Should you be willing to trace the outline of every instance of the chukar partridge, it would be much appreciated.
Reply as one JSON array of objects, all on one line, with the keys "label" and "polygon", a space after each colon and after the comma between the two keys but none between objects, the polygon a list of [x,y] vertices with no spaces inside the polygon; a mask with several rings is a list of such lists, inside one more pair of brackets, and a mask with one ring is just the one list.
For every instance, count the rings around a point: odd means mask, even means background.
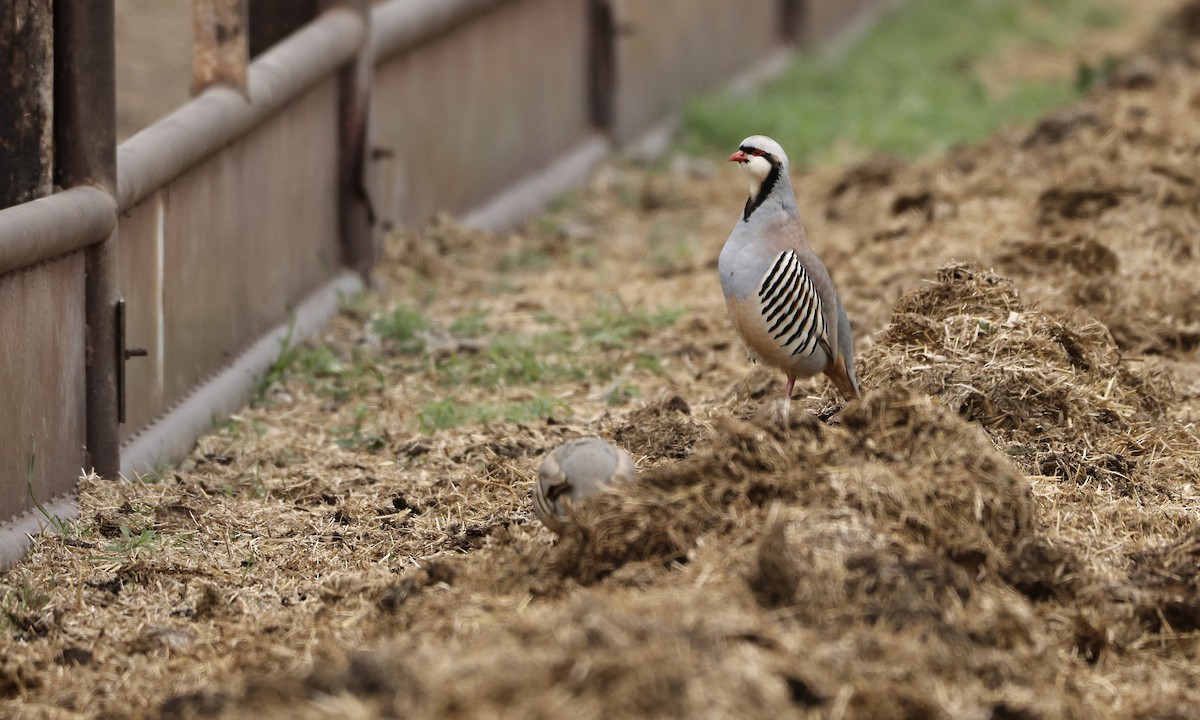
[{"label": "chukar partridge", "polygon": [[607,485],[633,481],[635,474],[635,466],[628,452],[597,437],[584,437],[568,441],[547,455],[540,466],[538,480],[533,493],[533,507],[538,518],[554,533],[561,535],[571,520],[566,506],[577,504],[585,498],[599,494]]},{"label": "chukar partridge", "polygon": [[739,163],[750,180],[750,196],[719,257],[718,269],[729,316],[751,359],[782,370],[787,378],[785,397],[790,399],[796,379],[825,373],[847,399],[861,397],[853,366],[853,345],[850,324],[826,268],[809,245],[788,174],[788,159],[780,144],[765,136],[757,135],[746,138],[728,160]]}]

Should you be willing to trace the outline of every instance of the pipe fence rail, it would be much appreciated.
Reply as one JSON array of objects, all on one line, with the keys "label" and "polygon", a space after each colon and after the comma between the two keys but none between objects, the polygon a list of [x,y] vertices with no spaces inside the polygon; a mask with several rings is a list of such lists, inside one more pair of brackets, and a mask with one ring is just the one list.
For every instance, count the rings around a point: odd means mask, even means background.
[{"label": "pipe fence rail", "polygon": [[[0,28],[0,61],[10,64],[0,85],[0,274],[0,526],[0,568],[18,561],[32,535],[56,515],[71,516],[80,473],[130,477],[187,455],[198,436],[248,401],[284,341],[317,333],[337,310],[340,299],[365,287],[382,233],[450,210],[476,226],[503,228],[582,179],[611,151],[653,138],[688,96],[730,82],[778,58],[795,44],[831,40],[889,0],[302,0],[192,0],[196,24],[192,100],[116,145],[113,0],[21,0]],[[731,41],[731,31],[748,28],[766,42]]]}]

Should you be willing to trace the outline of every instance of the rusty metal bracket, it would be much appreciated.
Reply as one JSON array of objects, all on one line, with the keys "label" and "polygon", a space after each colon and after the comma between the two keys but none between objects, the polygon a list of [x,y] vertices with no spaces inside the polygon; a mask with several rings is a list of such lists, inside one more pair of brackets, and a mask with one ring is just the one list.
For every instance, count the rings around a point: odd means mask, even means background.
[{"label": "rusty metal bracket", "polygon": [[122,298],[117,300],[115,311],[115,333],[118,357],[117,366],[117,384],[118,422],[122,424],[126,422],[126,377],[125,362],[131,358],[148,356],[148,350],[143,347],[134,347],[130,348],[125,346],[126,332],[126,301]]}]

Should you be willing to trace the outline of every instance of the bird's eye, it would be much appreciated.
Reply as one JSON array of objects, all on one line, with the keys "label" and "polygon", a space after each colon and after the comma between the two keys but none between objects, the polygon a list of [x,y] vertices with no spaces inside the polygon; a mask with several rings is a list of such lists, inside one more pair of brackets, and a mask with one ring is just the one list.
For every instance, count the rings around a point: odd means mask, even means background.
[{"label": "bird's eye", "polygon": [[755,149],[752,151],[752,155],[760,157],[764,155],[765,151],[761,149]]}]

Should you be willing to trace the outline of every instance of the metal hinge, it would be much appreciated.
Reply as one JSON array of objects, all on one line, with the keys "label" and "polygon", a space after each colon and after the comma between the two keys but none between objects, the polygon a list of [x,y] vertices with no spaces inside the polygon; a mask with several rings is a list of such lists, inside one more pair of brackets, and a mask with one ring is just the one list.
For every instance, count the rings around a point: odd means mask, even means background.
[{"label": "metal hinge", "polygon": [[118,413],[118,423],[126,423],[126,381],[125,362],[129,359],[135,357],[145,357],[149,354],[145,347],[135,347],[129,348],[125,347],[126,327],[126,304],[123,298],[117,301],[115,311],[116,330],[115,334],[118,356],[118,361],[116,365],[116,374]]}]

